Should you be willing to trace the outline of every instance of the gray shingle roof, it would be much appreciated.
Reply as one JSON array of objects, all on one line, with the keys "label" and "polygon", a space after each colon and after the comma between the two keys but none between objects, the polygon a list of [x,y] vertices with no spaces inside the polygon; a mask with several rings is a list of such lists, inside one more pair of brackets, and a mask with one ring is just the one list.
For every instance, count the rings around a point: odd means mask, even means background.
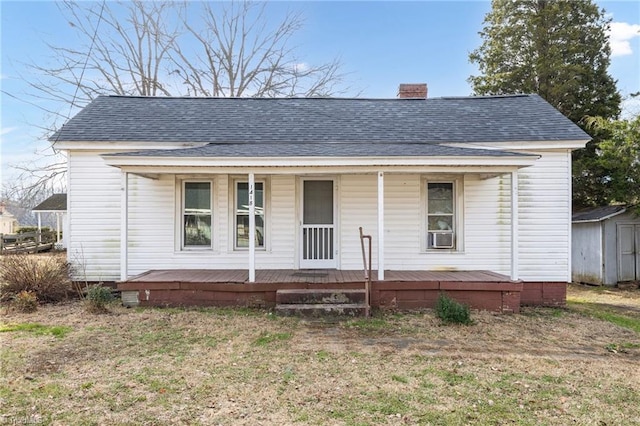
[{"label": "gray shingle roof", "polygon": [[627,207],[623,205],[613,205],[587,209],[575,212],[572,216],[572,222],[595,222],[600,221],[616,216],[625,212]]},{"label": "gray shingle roof", "polygon": [[32,211],[67,211],[67,193],[61,193],[59,194],[54,194],[32,209]]},{"label": "gray shingle roof", "polygon": [[240,98],[183,98],[102,96],[97,98],[70,120],[52,137],[52,141],[192,142],[215,143],[368,143],[417,143],[590,140],[589,136],[549,104],[537,95],[514,95],[508,96],[417,99],[372,99],[304,98],[270,99]]},{"label": "gray shingle roof", "polygon": [[181,157],[185,158],[208,157],[381,157],[412,156],[421,157],[444,156],[491,157],[526,157],[530,155],[497,150],[463,148],[432,144],[419,144],[415,143],[395,144],[378,143],[374,144],[354,143],[293,143],[289,144],[279,143],[249,144],[243,143],[225,144],[208,144],[204,146],[192,148],[163,150],[153,150],[105,155],[105,157],[131,156],[136,157]]}]

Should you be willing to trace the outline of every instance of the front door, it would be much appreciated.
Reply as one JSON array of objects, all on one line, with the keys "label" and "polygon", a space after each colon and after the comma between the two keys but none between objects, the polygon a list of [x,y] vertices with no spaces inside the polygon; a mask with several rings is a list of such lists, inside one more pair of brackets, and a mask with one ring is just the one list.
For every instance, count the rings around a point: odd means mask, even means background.
[{"label": "front door", "polygon": [[628,224],[619,224],[617,228],[618,252],[618,281],[632,281],[640,279],[640,256],[637,254],[640,249],[640,225]]},{"label": "front door", "polygon": [[300,264],[300,268],[306,269],[327,268],[336,268],[335,239],[334,184],[333,180],[329,179],[320,180],[316,179],[302,179],[302,207]]}]

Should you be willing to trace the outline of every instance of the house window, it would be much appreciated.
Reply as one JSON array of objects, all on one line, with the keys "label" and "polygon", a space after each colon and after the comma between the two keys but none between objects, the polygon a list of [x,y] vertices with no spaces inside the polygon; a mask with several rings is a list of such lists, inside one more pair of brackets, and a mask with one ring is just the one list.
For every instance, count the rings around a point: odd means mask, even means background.
[{"label": "house window", "polygon": [[212,241],[212,186],[211,182],[184,182],[183,191],[183,209],[182,218],[183,230],[182,234],[183,238],[183,248],[210,248]]},{"label": "house window", "polygon": [[[235,249],[249,248],[249,184],[245,181],[236,181],[235,188],[235,221],[234,225],[235,233]],[[265,215],[264,190],[265,186],[264,182],[255,182],[255,192],[254,196],[255,210],[255,227],[256,231],[255,240],[255,244],[256,248],[265,248]]]},{"label": "house window", "polygon": [[427,182],[427,249],[451,249],[455,248],[456,238],[456,213],[455,182]]}]

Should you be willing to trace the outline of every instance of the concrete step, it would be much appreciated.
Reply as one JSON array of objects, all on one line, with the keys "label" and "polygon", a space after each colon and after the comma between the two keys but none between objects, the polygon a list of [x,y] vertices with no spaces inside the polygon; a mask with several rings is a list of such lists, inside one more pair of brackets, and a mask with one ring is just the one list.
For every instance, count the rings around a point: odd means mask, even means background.
[{"label": "concrete step", "polygon": [[279,304],[363,304],[365,301],[365,289],[283,289],[276,292],[276,303]]},{"label": "concrete step", "polygon": [[323,304],[315,303],[317,304],[280,304],[276,305],[276,312],[281,315],[290,316],[322,317],[333,316],[349,316],[356,317],[365,316],[366,308],[364,304],[348,304],[350,303],[340,304],[333,303]]}]

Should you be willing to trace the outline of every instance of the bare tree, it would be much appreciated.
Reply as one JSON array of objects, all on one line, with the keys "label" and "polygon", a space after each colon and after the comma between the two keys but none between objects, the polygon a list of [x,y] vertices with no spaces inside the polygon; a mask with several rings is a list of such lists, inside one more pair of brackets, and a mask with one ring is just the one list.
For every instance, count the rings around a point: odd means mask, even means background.
[{"label": "bare tree", "polygon": [[[98,3],[64,1],[59,4],[60,11],[80,42],[63,46],[46,43],[52,55],[48,62],[27,63],[31,75],[21,77],[28,83],[28,92],[20,95],[23,101],[42,109],[50,118],[40,127],[48,136],[74,113],[99,95],[176,96],[180,95],[203,96],[267,97],[286,96],[326,96],[345,92],[340,89],[343,79],[338,60],[315,66],[299,61],[291,44],[291,37],[303,27],[301,14],[290,12],[274,25],[266,17],[267,3],[255,4],[246,1],[212,4],[208,2],[162,2],[135,0],[125,3],[102,2]],[[12,187],[15,194],[36,194],[39,188],[49,192],[53,181],[60,182],[67,163],[54,161],[43,167],[35,167],[31,164],[17,165],[19,184]],[[56,153],[47,152],[41,155],[55,158]]]},{"label": "bare tree", "polygon": [[[163,71],[169,67],[169,53],[179,32],[178,25],[171,29],[169,18],[177,7],[176,3],[147,2],[135,0],[125,5],[108,3],[79,3],[67,1],[58,5],[60,11],[74,31],[80,43],[73,46],[60,46],[47,42],[51,62],[46,64],[35,62],[27,65],[31,72],[28,77],[23,77],[31,89],[27,94],[31,100],[41,105],[44,100],[46,111],[59,119],[66,120],[72,111],[82,107],[99,95],[132,95],[151,96],[160,95],[169,96],[173,94],[163,83]],[[54,126],[44,129],[52,132],[60,122],[56,122]]]},{"label": "bare tree", "polygon": [[199,50],[184,51],[181,43],[175,44],[174,57],[175,73],[181,77],[190,94],[195,96],[264,97],[293,96],[328,96],[337,92],[337,87],[343,80],[338,59],[328,63],[314,66],[299,61],[291,44],[291,37],[303,27],[302,15],[291,11],[276,26],[270,27],[265,15],[266,3],[257,4],[248,2],[214,4],[205,2],[200,7],[203,21],[194,26],[184,14],[181,20],[188,33],[197,43]]}]

